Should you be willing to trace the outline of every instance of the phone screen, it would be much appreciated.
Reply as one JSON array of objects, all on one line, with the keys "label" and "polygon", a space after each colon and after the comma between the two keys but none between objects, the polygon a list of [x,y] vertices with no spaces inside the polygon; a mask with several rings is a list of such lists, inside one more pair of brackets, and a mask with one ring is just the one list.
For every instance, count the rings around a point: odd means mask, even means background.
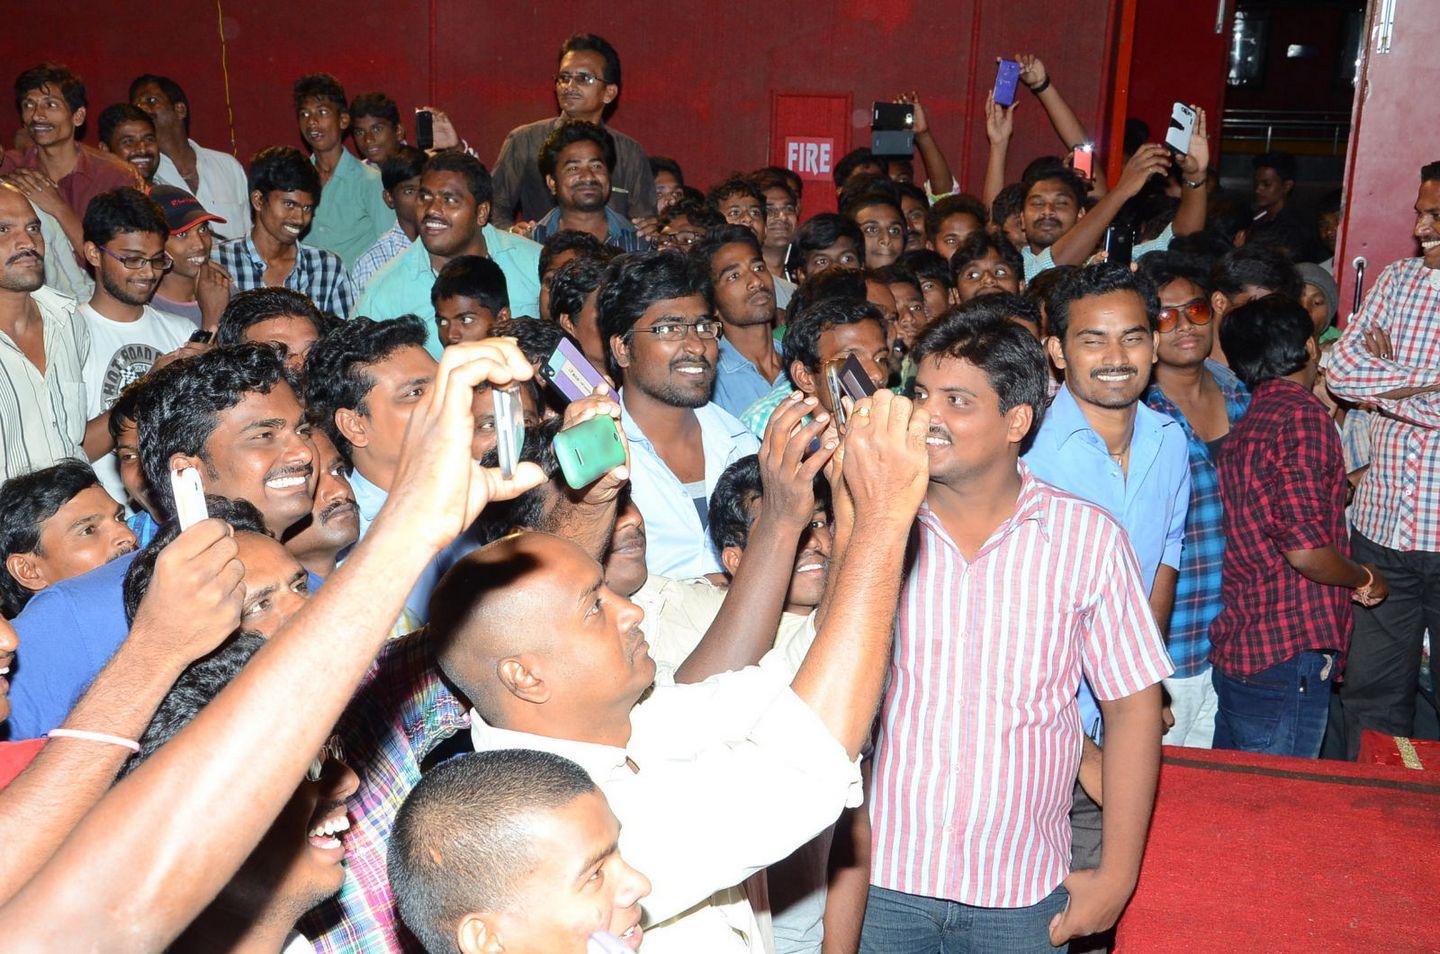
[{"label": "phone screen", "polygon": [[1078,175],[1086,179],[1093,179],[1093,145],[1083,142],[1072,151],[1072,163],[1073,171]]},{"label": "phone screen", "polygon": [[417,109],[415,114],[416,136],[416,146],[422,150],[428,150],[433,148],[434,141],[433,136],[433,113],[429,110]]}]

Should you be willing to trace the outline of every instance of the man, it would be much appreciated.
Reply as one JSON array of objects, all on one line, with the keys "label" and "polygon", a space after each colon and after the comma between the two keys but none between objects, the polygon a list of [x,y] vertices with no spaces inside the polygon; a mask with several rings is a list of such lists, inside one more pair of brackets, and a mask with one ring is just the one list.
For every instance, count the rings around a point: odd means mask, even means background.
[{"label": "man", "polygon": [[124,509],[99,483],[89,465],[78,461],[67,461],[6,481],[0,487],[0,558],[5,572],[0,577],[0,614],[8,619],[17,616],[34,594],[54,584],[85,573],[136,549],[136,537],[126,524]]},{"label": "man", "polygon": [[974,197],[957,193],[937,200],[924,215],[924,246],[942,255],[948,262],[971,235],[984,232],[987,218],[983,205]]},{"label": "man", "polygon": [[1228,368],[1209,359],[1216,331],[1208,293],[1208,275],[1170,252],[1148,254],[1141,264],[1141,273],[1158,291],[1159,319],[1153,380],[1145,394],[1145,405],[1178,421],[1188,445],[1191,492],[1173,607],[1167,626],[1167,649],[1176,672],[1164,682],[1174,723],[1165,735],[1167,744],[1208,748],[1214,735],[1216,699],[1209,661],[1211,624],[1222,608],[1221,571],[1225,551],[1224,510],[1216,464],[1229,435],[1249,406],[1249,392]]},{"label": "man", "polygon": [[[1148,609],[1138,564],[1121,528],[1102,510],[1042,483],[1019,458],[1019,447],[1045,414],[1046,374],[1040,346],[1027,332],[1004,320],[975,323],[955,314],[929,325],[917,344],[916,402],[931,413],[927,446],[930,463],[929,489],[918,519],[916,557],[903,586],[889,681],[880,716],[872,790],[872,879],[861,944],[862,952],[936,952],[958,948],[1041,952],[1112,925],[1133,891],[1148,826],[1160,756],[1159,680],[1171,669]],[[1070,873],[1066,821],[1081,746],[1073,692],[1083,673],[1102,697],[1112,752],[1104,761],[1105,847],[1101,871]]]},{"label": "man", "polygon": [[308,237],[313,245],[338,254],[347,269],[383,234],[396,225],[394,208],[384,200],[380,172],[356,159],[345,147],[344,141],[351,119],[344,90],[336,78],[326,72],[303,76],[295,82],[291,93],[301,137],[311,151],[310,160],[317,172],[323,190],[316,197],[316,206]]},{"label": "man", "polygon": [[997,193],[991,205],[989,229],[996,238],[1004,238],[1017,253],[1026,244],[1024,224],[1025,190],[1023,183],[1014,183],[1006,186]]},{"label": "man", "polygon": [[229,304],[217,325],[216,344],[221,347],[252,343],[266,344],[276,349],[292,375],[302,375],[308,354],[327,331],[324,319],[311,301],[301,293],[281,288],[265,288],[239,293]]},{"label": "man", "polygon": [[599,326],[597,299],[599,286],[608,261],[588,256],[582,256],[566,264],[556,273],[551,292],[549,317],[579,344],[582,354],[599,370],[606,369],[608,348]]},{"label": "man", "polygon": [[147,187],[152,184],[158,165],[159,154],[154,124],[148,115],[129,103],[115,103],[101,112],[98,122],[98,135],[102,150],[130,164]]},{"label": "man", "polygon": [[893,264],[905,249],[907,229],[903,208],[898,193],[888,180],[870,179],[855,179],[841,196],[841,212],[854,222],[864,237],[866,267],[879,268]]},{"label": "man", "polygon": [[1254,217],[1244,233],[1244,244],[1270,248],[1296,261],[1312,261],[1315,256],[1313,237],[1315,226],[1290,201],[1296,178],[1297,166],[1295,157],[1287,152],[1271,151],[1254,157],[1252,161],[1254,189]]},{"label": "man", "polygon": [[131,81],[128,100],[151,116],[154,122],[160,155],[155,182],[186,190],[204,206],[224,218],[224,227],[216,232],[222,240],[242,238],[249,233],[251,225],[251,203],[245,170],[234,156],[227,152],[205,148],[189,138],[190,113],[188,99],[183,89],[174,80],[164,76],[144,74]]},{"label": "man", "polygon": [[423,151],[402,143],[379,163],[384,201],[394,212],[396,223],[360,255],[351,269],[351,277],[358,293],[363,293],[371,278],[386,264],[410,247],[418,234],[420,213],[419,206],[420,179],[427,156]]},{"label": "man", "polygon": [[607,369],[621,384],[622,424],[631,449],[631,478],[635,502],[645,517],[651,543],[646,561],[650,571],[682,580],[720,571],[720,564],[703,537],[711,490],[720,474],[733,460],[758,450],[758,440],[729,413],[712,403],[721,323],[713,314],[711,285],[701,260],[668,250],[622,257],[609,265],[598,296],[600,326],[609,348]]},{"label": "man", "polygon": [[736,418],[755,402],[769,393],[784,376],[784,366],[773,334],[775,315],[774,280],[765,264],[761,244],[750,229],[742,225],[728,225],[710,233],[706,240],[694,251],[707,265],[716,311],[724,331],[718,346],[718,362],[712,401]]},{"label": "man", "polygon": [[332,575],[341,559],[357,542],[359,535],[359,510],[347,475],[348,467],[330,438],[322,431],[316,430],[311,435],[316,448],[316,490],[310,519],[301,521],[288,530],[283,543],[287,552],[314,577],[323,580]]},{"label": "man", "polygon": [[441,269],[431,293],[437,332],[442,343],[445,347],[465,341],[476,341],[491,337],[494,330],[510,322],[509,298],[504,274],[494,262],[481,256],[461,256],[451,260]]},{"label": "man", "polygon": [[209,212],[188,192],[169,185],[156,185],[151,188],[149,197],[162,209],[169,231],[164,250],[171,260],[171,267],[164,272],[153,299],[159,310],[189,319],[196,328],[213,332],[230,298],[231,279],[228,272],[211,258],[214,239],[211,223],[225,224],[225,220]]},{"label": "man", "polygon": [[[210,350],[167,367],[139,408],[138,443],[150,501],[159,519],[169,519],[175,511],[169,471],[194,466],[207,493],[248,501],[261,510],[267,529],[278,537],[312,513],[314,494],[314,449],[299,401],[286,378],[280,356],[268,347],[251,345]],[[120,591],[131,558],[123,557],[82,576],[52,586],[36,596],[14,622],[26,644],[29,663],[20,670],[12,686],[12,738],[36,737],[60,724],[77,697],[125,638],[126,624]]]},{"label": "man", "polygon": [[561,267],[579,257],[592,257],[606,263],[621,252],[618,248],[604,244],[589,232],[562,230],[549,235],[541,245],[539,260],[540,291],[538,301],[540,313],[537,317],[544,319],[551,317],[550,296],[555,277]]},{"label": "man", "polygon": [[[604,114],[620,94],[621,74],[619,55],[607,41],[593,34],[576,33],[561,45],[554,85],[560,116],[541,120],[510,130],[494,163],[495,187],[493,222],[503,230],[520,221],[538,221],[555,204],[551,192],[547,189],[537,161],[541,144],[563,120],[577,120],[603,125]],[[616,158],[609,201],[621,218],[644,218],[655,214],[654,182],[645,153],[637,141],[611,128]]]},{"label": "man", "polygon": [[307,294],[321,310],[348,319],[354,306],[355,292],[339,254],[300,241],[301,236],[309,229],[321,191],[320,178],[314,165],[293,147],[276,146],[263,149],[252,158],[248,179],[254,224],[247,236],[223,242],[214,248],[214,259],[228,271],[237,292],[267,287],[284,287]]},{"label": "man", "polygon": [[685,197],[671,205],[658,216],[659,236],[656,243],[658,248],[675,248],[686,250],[698,243],[709,230],[725,223],[724,218],[706,203],[695,197]]},{"label": "man", "polygon": [[[1253,248],[1239,248],[1227,253],[1214,264],[1210,278],[1211,290],[1210,301],[1216,322],[1220,322],[1229,311],[1258,298],[1277,292],[1298,300],[1302,289],[1298,273],[1292,263],[1281,254],[1269,248],[1257,247]],[[1212,357],[1223,363],[1225,360],[1217,334]]]},{"label": "man", "polygon": [[766,225],[766,203],[763,195],[749,179],[739,175],[730,177],[711,189],[707,196],[707,204],[729,224],[745,226],[755,233],[757,240],[764,240]]},{"label": "man", "polygon": [[648,162],[655,185],[655,197],[657,214],[664,211],[682,198],[685,188],[684,173],[678,162],[671,158],[653,155],[648,157]]},{"label": "man", "polygon": [[837,195],[856,177],[885,177],[887,173],[886,164],[876,157],[869,148],[861,146],[852,150],[840,158],[834,166],[833,179]]},{"label": "man", "polygon": [[[1440,384],[1440,327],[1435,320],[1440,298],[1432,278],[1440,274],[1440,163],[1429,163],[1421,169],[1414,231],[1421,255],[1392,263],[1381,273],[1364,304],[1332,350],[1327,376],[1330,389],[1342,399],[1376,404],[1385,412],[1370,419],[1374,459],[1357,489],[1352,510],[1354,558],[1375,564],[1390,582],[1391,596],[1377,608],[1358,610],[1345,679],[1341,692],[1349,757],[1355,757],[1364,728],[1407,737],[1413,733],[1421,637],[1428,625],[1433,637],[1440,595],[1432,583],[1440,563],[1440,521],[1435,518],[1435,504],[1440,498],[1440,436],[1437,432]],[[1432,653],[1432,674],[1440,666]]]},{"label": "man", "polygon": [[1343,215],[1343,192],[1337,188],[1324,196],[1317,205],[1317,235],[1319,246],[1325,257],[1319,264],[1327,273],[1334,274],[1333,261],[1338,234]]},{"label": "man", "polygon": [[1313,394],[1320,353],[1306,312],[1292,299],[1270,295],[1228,313],[1219,330],[1236,373],[1252,393],[1251,407],[1235,429],[1218,464],[1226,539],[1221,610],[1211,627],[1213,677],[1218,700],[1214,747],[1313,759],[1319,756],[1328,720],[1333,684],[1343,671],[1352,625],[1351,601],[1370,608],[1384,601],[1389,590],[1379,567],[1351,560],[1345,512],[1348,485],[1338,433],[1325,405]]},{"label": "man", "polygon": [[963,304],[977,297],[992,294],[1019,294],[1023,266],[1020,256],[1007,243],[980,232],[971,236],[955,250],[950,259],[955,289],[956,304]]},{"label": "man", "polygon": [[401,124],[398,106],[392,98],[383,92],[373,92],[357,95],[351,103],[348,110],[351,120],[350,130],[363,161],[372,167],[382,168],[385,162],[406,146],[403,128]]},{"label": "man", "polygon": [[793,245],[798,224],[799,197],[794,191],[787,177],[777,170],[763,169],[752,176],[756,188],[761,192],[765,206],[763,248],[767,268],[775,281],[776,305],[781,311],[787,307],[797,285],[789,279],[788,258]]},{"label": "man", "polygon": [[947,258],[930,249],[924,248],[908,251],[901,256],[898,263],[916,275],[922,296],[925,320],[933,320],[948,310],[951,304],[950,296],[954,286],[954,280]]},{"label": "man", "polygon": [[865,236],[850,219],[835,213],[820,213],[806,220],[796,232],[795,243],[799,255],[795,270],[797,284],[803,285],[807,280],[833,267],[864,268],[866,263],[865,254]]},{"label": "man", "polygon": [[537,223],[529,236],[536,242],[543,242],[561,230],[579,231],[591,235],[604,244],[626,251],[639,251],[650,247],[628,220],[610,207],[611,178],[617,162],[613,135],[598,124],[578,120],[566,120],[555,127],[540,146],[539,169],[557,205]]},{"label": "man", "polygon": [[899,346],[906,353],[912,347],[920,330],[926,322],[926,302],[922,293],[920,279],[909,269],[898,263],[874,270],[871,277],[878,283],[885,285],[895,301],[897,318],[896,331]]},{"label": "man", "polygon": [[17,187],[0,181],[0,331],[9,346],[0,348],[0,376],[15,397],[0,410],[0,476],[6,479],[70,458],[89,459],[82,442],[93,444],[98,456],[106,441],[96,432],[87,433],[85,366],[92,348],[87,323],[75,313],[75,302],[45,286],[45,246],[38,213]]},{"label": "man", "polygon": [[[359,312],[380,322],[413,313],[432,326],[435,314],[429,296],[437,274],[449,261],[462,255],[478,255],[492,259],[504,271],[512,315],[534,315],[538,312],[538,262],[540,246],[528,239],[501,231],[490,223],[492,190],[491,176],[480,161],[464,153],[443,153],[428,159],[422,174],[419,201],[420,239],[372,278],[359,306]],[[432,332],[425,346],[437,359],[443,349],[438,334]]]}]

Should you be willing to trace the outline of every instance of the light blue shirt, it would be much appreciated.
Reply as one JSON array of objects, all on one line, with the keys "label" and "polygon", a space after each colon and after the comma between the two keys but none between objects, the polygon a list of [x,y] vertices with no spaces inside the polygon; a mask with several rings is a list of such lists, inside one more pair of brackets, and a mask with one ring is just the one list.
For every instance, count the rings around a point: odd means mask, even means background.
[{"label": "light blue shirt", "polygon": [[[683,580],[723,571],[690,496],[627,410],[621,388],[622,426],[630,446],[632,498],[644,519],[647,539],[647,567],[650,574]],[[700,425],[705,471],[706,503],[724,469],[739,458],[758,452],[760,442],[732,415],[711,402],[694,411]]]},{"label": "light blue shirt", "polygon": [[[322,190],[307,238],[308,243],[335,252],[341,257],[347,269],[385,232],[396,225],[395,212],[384,202],[381,176],[378,170],[362,163],[348,150],[342,150],[342,157]],[[312,165],[317,159],[311,156]]]},{"label": "light blue shirt", "polygon": [[[1190,496],[1190,472],[1187,437],[1177,421],[1138,402],[1127,473],[1111,457],[1103,439],[1089,423],[1066,384],[1061,386],[1050,406],[1032,446],[1022,458],[1035,476],[1065,491],[1101,506],[1124,527],[1139,562],[1141,577],[1149,590],[1162,563],[1178,571]],[[1098,741],[1100,713],[1087,684],[1082,683],[1079,700],[1083,729]]]},{"label": "light blue shirt", "polygon": [[[1027,243],[1021,247],[1024,279],[1028,283],[1038,274],[1056,266],[1049,246],[1038,253],[1033,252]],[[1155,239],[1135,244],[1132,249],[1132,262],[1138,262],[1146,253],[1167,250],[1174,237],[1173,225],[1167,225]]]},{"label": "light blue shirt", "polygon": [[[767,396],[780,381],[789,381],[783,368],[775,379],[768,381],[749,360],[737,350],[731,342],[722,337],[719,342],[716,382],[712,401],[737,418],[758,401]],[[778,342],[774,347],[777,355],[782,352]]]},{"label": "light blue shirt", "polygon": [[[361,297],[357,313],[377,321],[390,320],[406,314],[416,314],[425,321],[428,334],[426,348],[438,360],[443,350],[435,323],[435,312],[430,297],[436,274],[423,240],[417,241],[373,276]],[[488,257],[498,265],[505,277],[511,314],[515,316],[538,316],[540,245],[526,238],[501,231],[487,224],[482,229]]]}]

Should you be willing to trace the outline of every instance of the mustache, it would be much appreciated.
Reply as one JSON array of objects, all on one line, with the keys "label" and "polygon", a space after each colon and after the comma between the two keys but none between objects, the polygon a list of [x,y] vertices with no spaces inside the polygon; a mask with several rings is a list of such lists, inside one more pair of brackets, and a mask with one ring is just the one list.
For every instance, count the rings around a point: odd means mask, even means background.
[{"label": "mustache", "polygon": [[8,265],[14,264],[25,258],[32,258],[43,265],[43,258],[36,252],[32,250],[26,250],[17,253],[5,262]]},{"label": "mustache", "polygon": [[319,518],[321,523],[327,523],[335,516],[343,511],[358,512],[358,505],[352,498],[342,498],[332,503],[323,509]]},{"label": "mustache", "polygon": [[267,481],[282,477],[297,476],[310,477],[313,472],[313,465],[300,465],[283,467],[268,473],[263,480]]},{"label": "mustache", "polygon": [[1100,375],[1109,374],[1117,374],[1124,373],[1139,374],[1138,369],[1133,366],[1111,366],[1093,369],[1089,376],[1097,379]]}]

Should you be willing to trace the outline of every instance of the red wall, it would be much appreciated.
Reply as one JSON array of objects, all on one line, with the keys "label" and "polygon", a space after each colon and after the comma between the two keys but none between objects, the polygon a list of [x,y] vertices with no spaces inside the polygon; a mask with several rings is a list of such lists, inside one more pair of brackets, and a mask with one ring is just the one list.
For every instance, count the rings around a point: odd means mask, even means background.
[{"label": "red wall", "polygon": [[[830,92],[851,89],[859,118],[854,140],[865,141],[869,101],[913,89],[920,92],[954,171],[970,189],[978,189],[986,154],[982,103],[994,76],[994,57],[1024,50],[1042,55],[1062,91],[1097,138],[1104,93],[1105,30],[1113,0],[876,0],[837,0],[829,5],[779,0],[737,0],[725,6],[692,2],[461,3],[444,0],[396,0],[380,5],[330,0],[223,0],[235,135],[242,161],[263,145],[297,142],[288,85],[303,72],[322,69],[336,74],[350,94],[384,88],[406,112],[434,96],[485,160],[491,160],[508,128],[553,112],[550,79],[559,42],[576,28],[605,34],[621,51],[626,80],[613,125],[639,139],[650,152],[680,159],[692,181],[703,186],[732,170],[762,166],[768,153],[770,90]],[[13,73],[45,57],[69,64],[87,79],[93,111],[124,96],[130,78],[144,71],[171,74],[184,85],[192,101],[194,137],[217,149],[230,145],[216,11],[212,3],[156,0],[141,10],[78,0],[56,0],[44,5],[9,4],[0,38],[0,59]],[[1024,94],[1010,166],[1013,177],[1033,155],[1060,149],[1038,105]],[[0,110],[7,144],[16,124],[14,114]]]}]

